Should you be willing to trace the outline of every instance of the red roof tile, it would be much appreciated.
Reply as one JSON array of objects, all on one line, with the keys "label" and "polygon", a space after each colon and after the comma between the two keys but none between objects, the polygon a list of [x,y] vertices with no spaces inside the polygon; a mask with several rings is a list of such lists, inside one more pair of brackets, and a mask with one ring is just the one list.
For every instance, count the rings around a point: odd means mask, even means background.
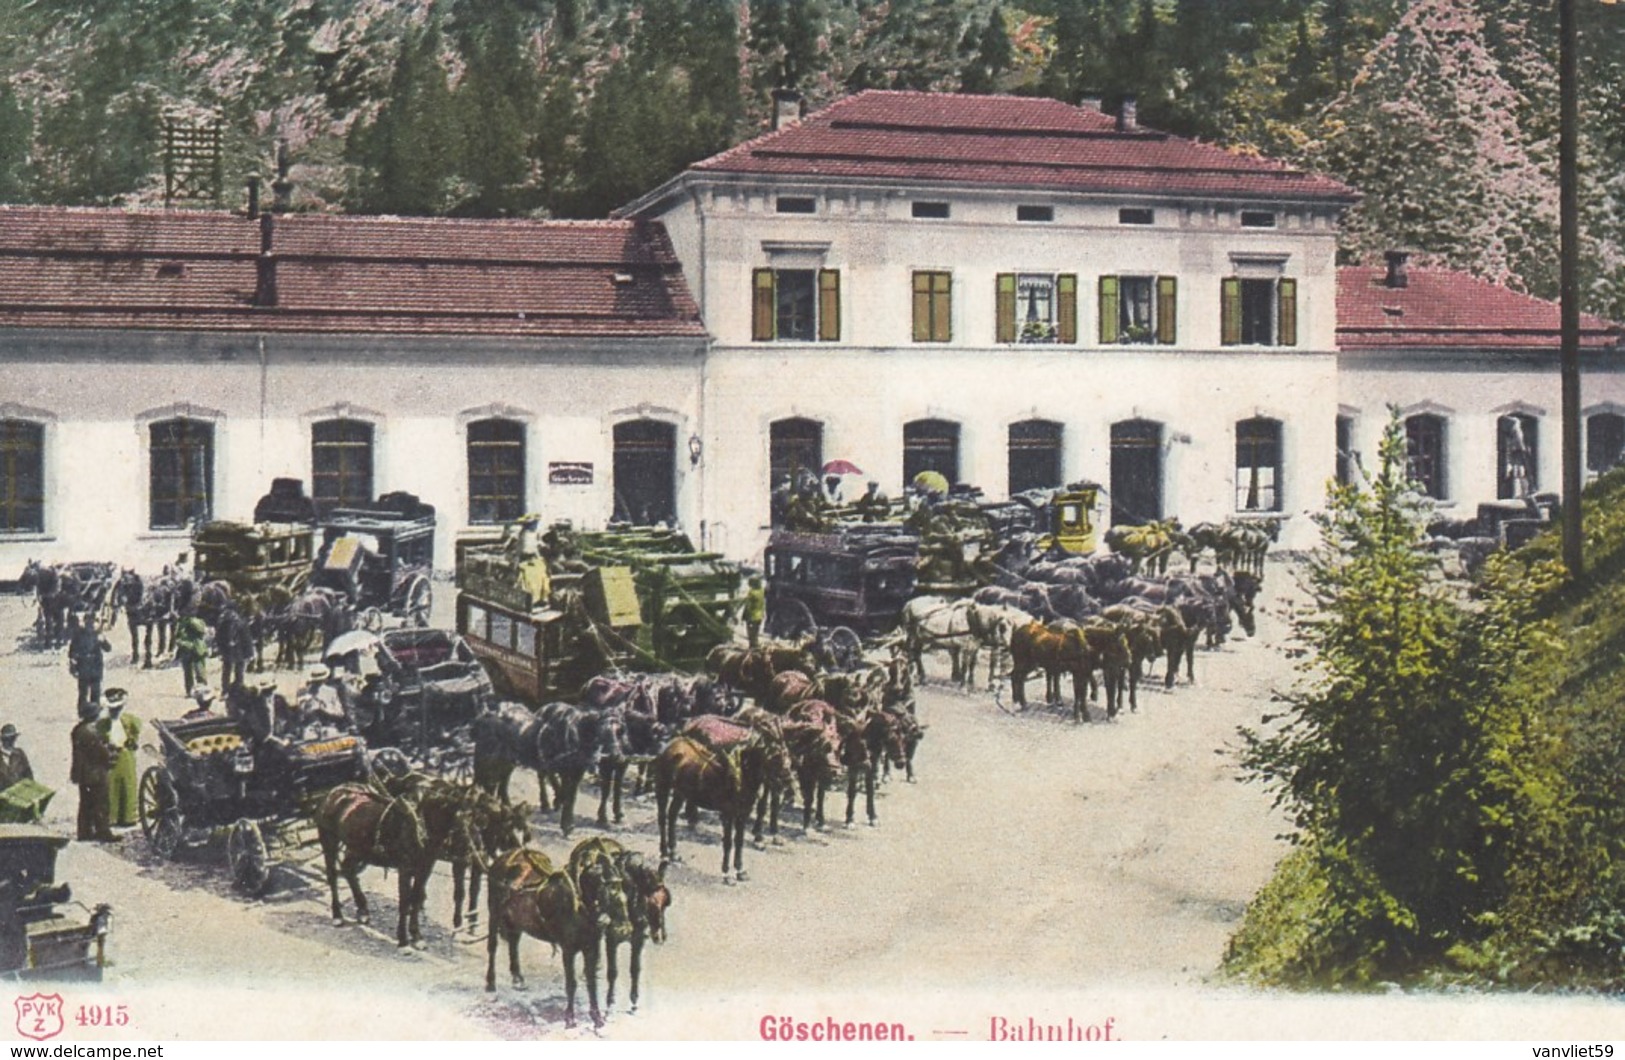
[{"label": "red roof tile", "polygon": [[962,183],[1092,192],[1134,192],[1252,198],[1353,201],[1357,194],[1345,185],[1280,163],[1144,129],[1118,132],[1114,117],[1047,99],[1006,96],[977,96],[871,90],[843,99],[791,126],[765,135],[695,164],[693,170],[793,176]]},{"label": "red roof tile", "polygon": [[[1386,267],[1345,267],[1338,270],[1337,341],[1341,349],[1442,348],[1446,347],[1511,348],[1554,347],[1560,342],[1560,312],[1558,304],[1520,293],[1461,272],[1431,268],[1407,268],[1407,287],[1388,287]],[[1583,314],[1581,321],[1581,341],[1587,346],[1606,346],[1621,340],[1620,328],[1603,319]]]},{"label": "red roof tile", "polygon": [[256,307],[261,224],[221,212],[145,212],[0,206],[0,326],[23,327],[480,335],[534,337],[704,337],[705,331],[664,228],[657,223],[485,221],[281,214],[274,219],[271,241],[277,304]]}]

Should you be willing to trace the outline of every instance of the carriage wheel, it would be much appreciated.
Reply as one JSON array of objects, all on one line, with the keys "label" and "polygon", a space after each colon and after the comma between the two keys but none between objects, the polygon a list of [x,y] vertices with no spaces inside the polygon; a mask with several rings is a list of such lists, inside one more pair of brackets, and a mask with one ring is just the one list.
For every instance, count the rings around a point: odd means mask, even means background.
[{"label": "carriage wheel", "polygon": [[234,824],[228,836],[227,857],[235,885],[250,895],[258,896],[263,893],[270,879],[270,864],[268,850],[259,826],[255,821],[243,817]]},{"label": "carriage wheel", "polygon": [[361,612],[357,620],[360,628],[369,632],[378,633],[383,629],[384,625],[383,613],[377,607],[368,607]]},{"label": "carriage wheel", "polygon": [[432,587],[427,578],[420,575],[414,582],[409,592],[406,612],[409,623],[418,628],[425,628],[429,626],[433,600]]},{"label": "carriage wheel", "polygon": [[817,623],[807,606],[799,600],[789,599],[775,601],[769,610],[766,623],[767,630],[770,636],[783,639],[796,639],[818,631]]},{"label": "carriage wheel", "polygon": [[160,767],[152,766],[144,773],[138,787],[138,813],[143,832],[152,849],[164,860],[172,859],[183,843],[185,831],[185,817],[179,806],[179,800],[172,783]]},{"label": "carriage wheel", "polygon": [[826,639],[826,647],[840,671],[849,673],[858,669],[862,662],[862,644],[861,639],[856,632],[846,626],[837,626],[828,633]]}]

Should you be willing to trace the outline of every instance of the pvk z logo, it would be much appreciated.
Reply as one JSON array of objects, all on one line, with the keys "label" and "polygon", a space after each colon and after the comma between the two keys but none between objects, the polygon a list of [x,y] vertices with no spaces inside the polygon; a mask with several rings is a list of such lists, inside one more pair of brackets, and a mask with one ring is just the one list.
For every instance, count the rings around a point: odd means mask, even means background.
[{"label": "pvk z logo", "polygon": [[60,1034],[64,1028],[63,1011],[65,1002],[60,994],[45,995],[37,993],[16,999],[16,1028],[19,1034],[34,1040],[45,1040]]}]

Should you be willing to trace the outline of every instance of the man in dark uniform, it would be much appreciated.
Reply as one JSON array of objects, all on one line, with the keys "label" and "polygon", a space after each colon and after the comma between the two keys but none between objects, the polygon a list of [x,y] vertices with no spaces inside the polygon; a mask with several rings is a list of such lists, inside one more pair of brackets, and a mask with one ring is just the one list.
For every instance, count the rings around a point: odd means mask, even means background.
[{"label": "man in dark uniform", "polygon": [[216,624],[216,646],[220,656],[222,671],[221,686],[228,693],[243,686],[247,666],[255,656],[255,645],[252,630],[247,620],[229,603],[222,612]]},{"label": "man in dark uniform", "polygon": [[79,706],[80,720],[71,733],[72,756],[69,780],[78,786],[79,798],[77,825],[77,838],[82,841],[112,842],[120,839],[110,828],[110,774],[114,751],[98,730],[97,720],[102,710],[98,701],[92,701]]},{"label": "man in dark uniform", "polygon": [[0,727],[0,792],[23,780],[33,780],[34,776],[30,763],[25,753],[16,744],[19,733],[14,724],[7,723]]},{"label": "man in dark uniform", "polygon": [[88,703],[99,707],[104,671],[104,652],[111,650],[111,645],[100,633],[96,619],[93,615],[86,615],[82,623],[74,630],[68,646],[69,672],[78,679],[78,705],[82,710]]}]

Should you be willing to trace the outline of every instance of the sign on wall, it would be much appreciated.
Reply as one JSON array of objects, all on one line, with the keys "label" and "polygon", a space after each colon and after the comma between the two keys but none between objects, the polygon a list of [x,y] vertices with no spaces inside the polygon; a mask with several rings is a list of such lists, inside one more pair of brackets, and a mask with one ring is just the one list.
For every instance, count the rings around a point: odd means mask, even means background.
[{"label": "sign on wall", "polygon": [[590,462],[550,462],[548,480],[550,485],[593,485],[594,465]]}]

